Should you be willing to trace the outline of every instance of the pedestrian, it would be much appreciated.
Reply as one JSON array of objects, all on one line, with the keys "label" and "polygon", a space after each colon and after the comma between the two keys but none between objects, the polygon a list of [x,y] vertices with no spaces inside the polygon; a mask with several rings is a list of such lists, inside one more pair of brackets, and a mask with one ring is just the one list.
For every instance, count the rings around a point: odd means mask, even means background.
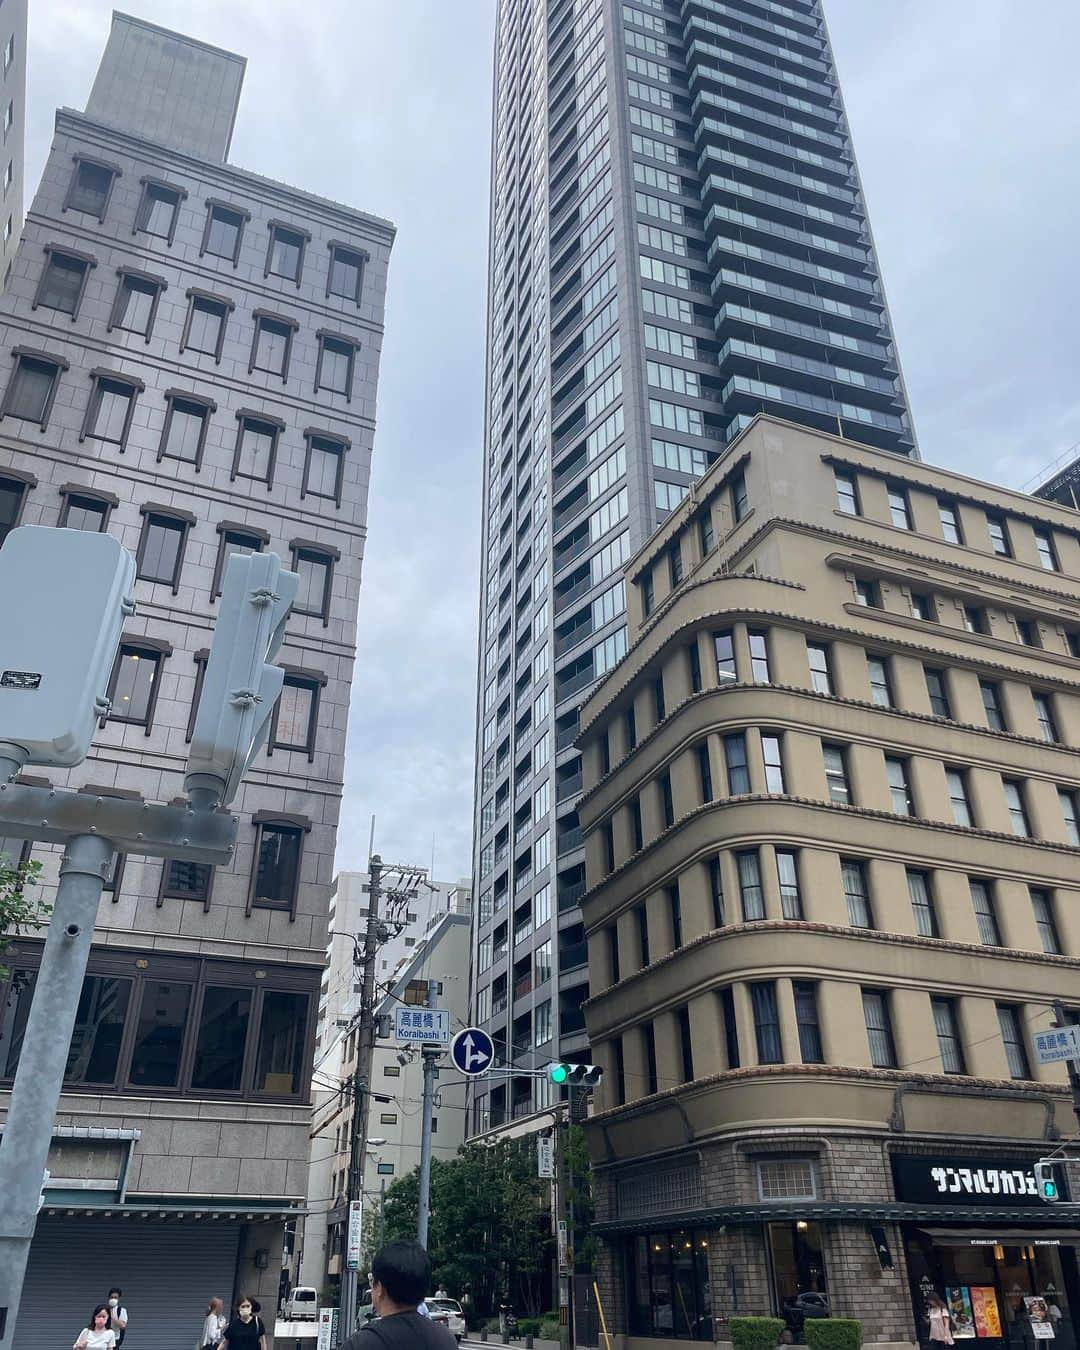
[{"label": "pedestrian", "polygon": [[387,1244],[376,1253],[371,1263],[371,1291],[373,1308],[379,1320],[371,1323],[349,1337],[339,1350],[456,1350],[455,1340],[447,1328],[424,1317],[419,1312],[430,1278],[430,1264],[425,1249],[415,1242],[398,1241]]},{"label": "pedestrian", "polygon": [[110,1310],[108,1304],[99,1304],[94,1309],[87,1325],[80,1333],[73,1346],[73,1350],[114,1350],[117,1344],[116,1335],[110,1325]]},{"label": "pedestrian", "polygon": [[947,1306],[943,1299],[935,1292],[931,1292],[927,1297],[929,1329],[929,1339],[931,1343],[943,1343],[950,1346],[955,1344],[951,1330],[951,1317]]},{"label": "pedestrian", "polygon": [[241,1295],[235,1306],[236,1315],[225,1328],[220,1341],[221,1350],[266,1350],[265,1330],[261,1320],[257,1315],[255,1305],[250,1297]]},{"label": "pedestrian", "polygon": [[215,1350],[221,1340],[227,1325],[227,1320],[223,1313],[223,1300],[215,1296],[210,1299],[200,1339],[198,1343],[199,1350]]},{"label": "pedestrian", "polygon": [[442,1281],[440,1281],[435,1293],[434,1297],[440,1299],[447,1299],[449,1296]]},{"label": "pedestrian", "polygon": [[128,1312],[122,1303],[122,1292],[117,1286],[109,1290],[107,1297],[107,1304],[110,1311],[110,1327],[116,1335],[116,1350],[124,1343],[128,1321]]}]

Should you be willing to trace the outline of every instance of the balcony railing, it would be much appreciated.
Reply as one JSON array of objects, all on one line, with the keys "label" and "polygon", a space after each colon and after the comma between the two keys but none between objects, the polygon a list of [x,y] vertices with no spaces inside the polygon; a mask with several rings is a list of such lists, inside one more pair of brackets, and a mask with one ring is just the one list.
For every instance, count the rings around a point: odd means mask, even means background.
[{"label": "balcony railing", "polygon": [[560,886],[558,894],[558,908],[560,913],[576,907],[585,891],[585,882],[581,881]]},{"label": "balcony railing", "polygon": [[[577,794],[582,790],[582,776],[580,772],[558,781],[556,793],[556,799],[559,804],[568,798]],[[574,736],[570,735],[569,743],[573,742]]]},{"label": "balcony railing", "polygon": [[560,1034],[568,1035],[585,1030],[585,1015],[581,1008],[575,1008],[568,1010],[560,1011]]},{"label": "balcony railing", "polygon": [[520,979],[514,984],[514,998],[518,999],[525,996],[532,990],[533,984],[531,972]]},{"label": "balcony railing", "polygon": [[574,850],[582,845],[582,832],[580,828],[574,828],[562,832],[558,837],[557,844],[557,855],[561,856]]},{"label": "balcony railing", "polygon": [[560,972],[586,966],[588,957],[586,941],[577,943],[561,947],[559,951],[559,958]]}]

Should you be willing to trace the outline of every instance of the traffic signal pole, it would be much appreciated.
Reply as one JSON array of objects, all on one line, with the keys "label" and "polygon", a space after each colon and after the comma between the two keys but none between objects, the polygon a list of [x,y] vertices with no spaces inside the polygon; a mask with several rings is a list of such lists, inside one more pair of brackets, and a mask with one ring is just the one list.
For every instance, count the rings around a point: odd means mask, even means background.
[{"label": "traffic signal pole", "polygon": [[[423,1063],[423,1096],[417,1239],[420,1246],[427,1248],[430,1210],[430,1182],[432,1139],[432,1123],[436,1062],[441,1052],[440,1048],[433,1046],[423,1046],[421,1050]],[[429,979],[427,983],[426,1007],[434,1009],[438,983]]]}]

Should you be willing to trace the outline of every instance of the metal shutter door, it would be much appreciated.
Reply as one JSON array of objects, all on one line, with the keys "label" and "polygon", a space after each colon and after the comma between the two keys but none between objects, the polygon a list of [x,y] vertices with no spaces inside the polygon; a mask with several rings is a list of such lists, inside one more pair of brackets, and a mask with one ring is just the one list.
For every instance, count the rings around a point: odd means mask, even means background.
[{"label": "metal shutter door", "polygon": [[86,1323],[95,1304],[105,1301],[110,1285],[119,1285],[131,1319],[123,1350],[195,1350],[209,1297],[219,1295],[231,1306],[239,1240],[239,1225],[149,1223],[115,1217],[95,1220],[46,1218],[39,1220],[31,1251],[14,1344],[21,1350],[67,1350]]}]

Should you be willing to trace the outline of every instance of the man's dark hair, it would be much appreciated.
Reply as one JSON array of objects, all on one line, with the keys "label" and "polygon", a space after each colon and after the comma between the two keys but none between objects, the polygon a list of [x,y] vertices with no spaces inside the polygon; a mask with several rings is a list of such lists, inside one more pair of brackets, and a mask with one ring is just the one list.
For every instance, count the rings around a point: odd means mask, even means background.
[{"label": "man's dark hair", "polygon": [[395,1241],[387,1244],[376,1253],[372,1261],[371,1270],[372,1279],[380,1282],[393,1302],[400,1305],[416,1306],[425,1298],[430,1276],[430,1264],[426,1250],[415,1241]]}]

